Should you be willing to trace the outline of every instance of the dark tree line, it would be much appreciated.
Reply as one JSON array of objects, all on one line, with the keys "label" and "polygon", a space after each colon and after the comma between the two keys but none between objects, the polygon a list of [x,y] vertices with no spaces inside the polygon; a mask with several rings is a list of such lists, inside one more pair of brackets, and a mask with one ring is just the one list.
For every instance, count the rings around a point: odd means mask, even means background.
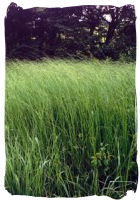
[{"label": "dark tree line", "polygon": [[108,6],[83,6],[59,8],[38,8],[24,9],[18,6],[14,3],[11,3],[7,10],[7,14],[5,18],[6,54],[7,58],[32,59],[40,59],[44,57],[63,57],[86,58],[95,57],[101,59],[109,57],[115,60],[119,59],[121,55],[123,55],[131,60],[135,60],[136,52],[136,40],[135,19],[136,21],[134,6],[132,5],[126,5],[122,7]]}]

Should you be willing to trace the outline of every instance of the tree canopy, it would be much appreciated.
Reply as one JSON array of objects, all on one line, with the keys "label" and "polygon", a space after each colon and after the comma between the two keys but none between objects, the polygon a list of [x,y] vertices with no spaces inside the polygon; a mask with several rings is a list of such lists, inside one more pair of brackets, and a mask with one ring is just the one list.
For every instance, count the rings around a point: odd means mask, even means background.
[{"label": "tree canopy", "polygon": [[5,27],[6,49],[6,58],[33,59],[40,59],[44,57],[60,57],[86,58],[95,57],[99,59],[104,59],[108,57],[114,60],[119,59],[121,55],[124,55],[131,60],[135,60],[136,54],[136,36],[135,23],[136,19],[134,5],[126,5],[122,7],[108,6],[86,5],[73,7],[55,8],[41,8],[37,7],[29,9],[24,9],[20,7],[15,3],[11,3],[7,10],[7,14],[5,18]]}]

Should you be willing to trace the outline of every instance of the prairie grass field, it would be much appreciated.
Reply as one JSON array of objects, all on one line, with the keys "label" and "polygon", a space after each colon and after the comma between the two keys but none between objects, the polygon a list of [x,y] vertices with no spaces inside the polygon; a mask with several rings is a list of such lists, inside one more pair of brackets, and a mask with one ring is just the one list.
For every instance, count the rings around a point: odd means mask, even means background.
[{"label": "prairie grass field", "polygon": [[137,166],[136,159],[137,149],[136,144],[137,140],[135,124],[135,98],[136,94],[135,87],[135,63],[125,63],[106,61],[91,60],[87,61],[65,60],[58,59],[54,60],[49,59],[42,61],[8,61],[6,68],[5,120],[6,161],[5,188],[12,194],[51,197],[73,197],[95,195],[106,195],[116,199],[124,196],[128,190],[136,191],[137,183]]}]

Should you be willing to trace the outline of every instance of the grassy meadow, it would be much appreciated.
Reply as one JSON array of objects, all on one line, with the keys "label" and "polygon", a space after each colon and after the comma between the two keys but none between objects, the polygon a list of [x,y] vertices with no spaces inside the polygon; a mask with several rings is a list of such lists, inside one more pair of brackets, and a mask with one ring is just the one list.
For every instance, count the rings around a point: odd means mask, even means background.
[{"label": "grassy meadow", "polygon": [[135,64],[131,63],[127,64],[118,62],[114,63],[109,61],[100,62],[96,60],[87,61],[65,60],[52,60],[48,59],[43,61],[8,61],[6,68],[6,85],[5,108],[5,130],[6,152],[6,163],[5,186],[8,191],[12,194],[54,197],[72,197],[94,195],[106,195],[115,198],[120,198],[124,196],[129,189],[136,190],[137,182],[136,143],[135,116]]}]

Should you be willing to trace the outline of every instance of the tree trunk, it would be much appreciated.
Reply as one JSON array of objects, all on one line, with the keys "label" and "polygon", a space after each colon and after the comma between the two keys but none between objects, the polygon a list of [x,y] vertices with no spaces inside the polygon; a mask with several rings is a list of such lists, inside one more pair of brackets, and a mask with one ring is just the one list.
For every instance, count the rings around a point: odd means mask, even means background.
[{"label": "tree trunk", "polygon": [[105,44],[108,45],[109,45],[110,42],[114,34],[116,26],[117,26],[117,23],[113,22],[112,21],[109,25],[109,27],[106,38]]}]

